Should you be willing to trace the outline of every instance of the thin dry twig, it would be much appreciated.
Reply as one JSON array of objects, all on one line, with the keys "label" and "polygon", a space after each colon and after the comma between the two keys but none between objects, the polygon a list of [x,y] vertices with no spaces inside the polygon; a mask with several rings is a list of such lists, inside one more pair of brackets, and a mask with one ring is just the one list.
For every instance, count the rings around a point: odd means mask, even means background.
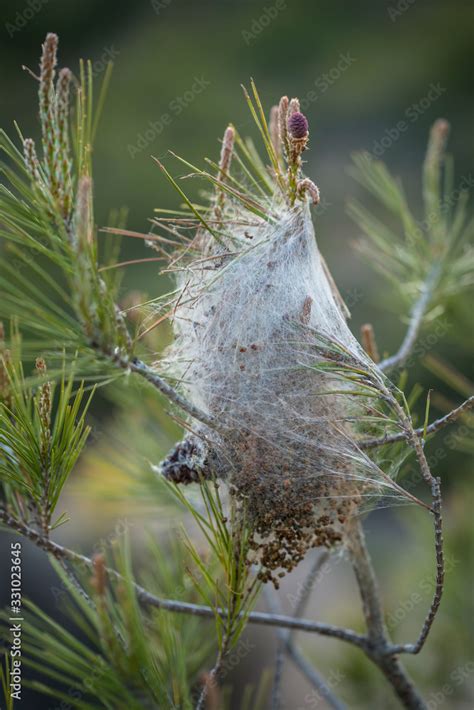
[{"label": "thin dry twig", "polygon": [[397,657],[393,652],[393,648],[389,642],[387,630],[385,626],[377,581],[366,545],[364,535],[360,521],[355,519],[351,537],[351,558],[359,589],[371,647],[367,654],[384,674],[402,703],[407,708],[414,710],[420,710],[427,707]]},{"label": "thin dry twig", "polygon": [[157,389],[172,403],[176,405],[190,416],[211,428],[215,429],[217,425],[216,419],[191,403],[170,385],[148,365],[144,362],[136,357],[131,359],[121,357],[119,353],[103,353],[110,357],[115,364],[122,368],[140,375]]},{"label": "thin dry twig", "polygon": [[330,553],[326,550],[317,556],[310,568],[306,577],[305,581],[302,586],[302,590],[299,596],[293,617],[300,618],[303,614],[315,585],[319,580],[321,571],[326,563],[330,558]]},{"label": "thin dry twig", "polygon": [[327,704],[335,710],[345,710],[346,705],[339,700],[335,695],[333,691],[323,678],[295,645],[291,643],[287,650],[288,655],[291,661],[318,693],[317,699],[323,697]]},{"label": "thin dry twig", "polygon": [[[422,437],[436,432],[448,425],[455,422],[462,415],[474,407],[474,396],[471,396],[458,407],[442,417],[436,420],[426,427],[421,427],[414,430],[418,437]],[[401,441],[406,439],[405,431],[396,434],[388,435],[384,437],[369,439],[358,442],[359,449],[369,449]]]},{"label": "thin dry twig", "polygon": [[444,587],[444,559],[442,529],[441,498],[440,479],[433,477],[426,457],[421,439],[416,433],[410,418],[395,397],[393,403],[394,408],[398,415],[400,423],[405,432],[407,441],[414,450],[424,480],[430,486],[433,502],[431,510],[434,520],[435,553],[436,559],[436,569],[435,588],[432,602],[418,640],[410,652],[419,653],[426,639],[440,605],[442,595]]},{"label": "thin dry twig", "polygon": [[[256,611],[247,613],[246,618],[249,623],[267,626],[294,629],[322,635],[340,639],[364,649],[368,649],[368,643],[366,637],[354,631],[321,622],[317,622],[306,619],[296,619],[290,616],[276,615]],[[93,562],[90,558],[43,537],[38,532],[12,516],[4,508],[0,507],[0,522],[22,535],[57,559],[66,559],[84,566],[89,569],[93,567]],[[136,582],[134,586],[139,602],[146,606],[150,606],[176,613],[181,613],[214,619],[216,612],[223,618],[228,618],[228,610],[219,608],[216,610],[208,606],[160,598],[149,592]],[[110,568],[105,568],[109,577],[116,580],[124,579],[117,571]]]},{"label": "thin dry twig", "polygon": [[412,308],[410,316],[409,325],[403,341],[397,353],[381,361],[378,366],[384,372],[394,369],[403,365],[409,356],[414,346],[423,322],[423,320],[432,299],[434,290],[442,268],[436,263],[429,273],[424,283],[419,297]]},{"label": "thin dry twig", "polygon": [[[272,709],[277,710],[280,706],[282,676],[285,656],[286,652],[296,665],[300,667],[299,661],[303,659],[305,663],[300,669],[303,674],[307,675],[305,668],[306,660],[294,646],[294,631],[278,629],[277,634],[278,640],[276,652],[274,678],[272,692]],[[315,558],[307,575],[292,618],[298,618],[302,616],[321,569],[330,556],[329,552],[325,551]],[[270,610],[276,613],[282,612],[276,595],[272,594],[272,590],[266,587],[265,591]],[[322,695],[326,695],[328,689],[323,680],[316,672],[315,679],[319,678],[320,682],[315,687]]]},{"label": "thin dry twig", "polygon": [[214,666],[210,672],[206,674],[205,681],[203,685],[201,693],[197,702],[195,710],[202,710],[211,698],[214,692],[218,690],[218,684],[219,676],[222,670],[224,660],[229,648],[229,638],[226,638],[221,649],[219,651]]},{"label": "thin dry twig", "polygon": [[[328,705],[336,710],[344,710],[345,706],[336,696],[323,678],[295,645],[293,636],[295,630],[288,630],[280,628],[277,630],[278,644],[275,665],[274,681],[272,692],[272,709],[277,710],[281,705],[281,677],[286,653],[295,665],[321,697],[325,699]],[[309,571],[303,586],[303,592],[298,601],[293,618],[299,618],[302,614],[321,569],[329,557],[329,553],[324,552],[316,558]],[[278,614],[281,610],[276,594],[269,587],[265,587],[266,597],[271,613]]]},{"label": "thin dry twig", "polygon": [[424,622],[418,638],[414,644],[403,644],[395,647],[395,652],[404,653],[416,654],[421,651],[430,631],[440,604],[443,590],[445,573],[444,564],[442,527],[441,499],[440,480],[436,478],[432,483],[433,509],[435,536],[436,572],[436,579],[433,600]]}]

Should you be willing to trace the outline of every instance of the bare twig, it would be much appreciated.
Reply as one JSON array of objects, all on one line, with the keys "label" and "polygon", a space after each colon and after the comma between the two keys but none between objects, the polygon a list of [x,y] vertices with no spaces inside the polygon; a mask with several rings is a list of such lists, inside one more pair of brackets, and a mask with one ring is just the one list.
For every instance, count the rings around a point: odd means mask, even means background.
[{"label": "bare twig", "polygon": [[224,659],[229,649],[229,637],[226,637],[221,648],[218,653],[214,666],[210,672],[206,675],[206,679],[196,705],[195,710],[201,710],[205,707],[205,703],[212,693],[212,691],[218,688],[218,681],[222,668]]},{"label": "bare twig", "polygon": [[418,639],[415,644],[400,645],[396,646],[390,643],[385,625],[375,576],[365,542],[363,531],[359,520],[355,520],[349,539],[352,560],[361,596],[371,648],[367,654],[383,672],[406,708],[427,708],[414,685],[402,667],[397,657],[398,652],[417,653],[421,650],[431,628],[440,605],[444,581],[444,565],[441,506],[440,481],[432,476],[419,434],[414,428],[408,412],[389,388],[380,382],[380,392],[397,416],[405,440],[414,449],[423,478],[431,488],[433,503],[430,510],[434,517],[436,568],[436,579],[433,599]]},{"label": "bare twig", "polygon": [[441,268],[439,264],[435,264],[429,273],[423,285],[420,296],[413,306],[411,311],[409,325],[404,339],[397,353],[381,361],[378,366],[382,371],[386,372],[404,364],[411,352],[414,346],[423,322],[424,317],[432,299],[434,290],[439,278]]},{"label": "bare twig", "polygon": [[285,647],[285,643],[280,636],[279,630],[277,633],[278,638],[275,659],[274,675],[271,699],[271,710],[279,710],[281,706],[281,693],[283,673],[286,648]]},{"label": "bare twig", "polygon": [[417,654],[421,650],[426,640],[431,628],[440,605],[444,584],[444,560],[443,547],[442,524],[441,502],[440,479],[433,479],[432,485],[433,505],[433,510],[435,534],[436,576],[434,595],[433,600],[418,638],[414,644],[402,644],[391,651]]},{"label": "bare twig", "polygon": [[183,397],[151,368],[142,361],[138,359],[134,359],[128,364],[131,371],[141,375],[143,377],[163,394],[171,401],[192,417],[212,428],[216,428],[216,422],[214,418],[198,408]]},{"label": "bare twig", "polygon": [[330,557],[330,553],[328,551],[324,551],[316,557],[312,564],[304,582],[301,593],[299,596],[293,617],[297,618],[301,617],[305,610],[312,590],[319,579],[320,572]]},{"label": "bare twig", "polygon": [[[290,616],[276,615],[255,611],[247,614],[246,618],[249,623],[267,626],[294,629],[339,639],[366,650],[369,646],[366,637],[354,631],[321,622],[317,622],[306,619],[296,619]],[[66,559],[84,566],[89,569],[93,567],[93,561],[86,556],[71,550],[43,537],[35,530],[13,517],[4,509],[0,507],[0,522],[19,533],[50,554],[57,559]],[[155,607],[175,613],[182,613],[207,618],[215,618],[216,613],[223,618],[228,618],[228,610],[219,608],[216,610],[208,606],[160,598],[149,592],[135,582],[134,586],[137,598],[143,605]],[[115,570],[107,567],[106,571],[110,578],[117,580],[123,580],[122,576]]]},{"label": "bare twig", "polygon": [[287,651],[289,657],[298,669],[305,677],[322,698],[324,698],[327,704],[335,710],[345,710],[346,706],[337,698],[332,690],[325,680],[316,670],[313,666],[299,650],[294,644],[290,642]]},{"label": "bare twig", "polygon": [[420,695],[398,659],[397,656],[391,653],[384,658],[383,657],[377,658],[376,663],[394,689],[402,705],[410,710],[426,710],[428,707]]},{"label": "bare twig", "polygon": [[176,405],[193,418],[211,428],[216,428],[217,424],[215,418],[198,408],[181,395],[148,365],[138,358],[129,359],[125,357],[121,357],[119,353],[104,353],[103,354],[111,358],[113,362],[123,369],[139,374],[163,394],[171,402]]},{"label": "bare twig", "polygon": [[222,699],[219,687],[216,684],[209,673],[205,673],[202,678],[203,686],[207,688],[206,697],[206,706],[207,710],[219,710],[222,706]]},{"label": "bare twig", "polygon": [[100,355],[112,361],[115,365],[123,369],[140,375],[158,390],[172,403],[176,405],[190,416],[211,428],[217,429],[217,422],[215,418],[191,403],[176,390],[151,367],[137,357],[131,358],[123,354],[119,348],[111,349],[102,347],[99,343],[93,341],[90,344]]},{"label": "bare twig", "polygon": [[[301,656],[294,647],[292,635],[292,631],[283,631],[280,629],[277,633],[278,639],[276,651],[274,678],[272,692],[272,710],[278,710],[281,703],[281,687],[285,653],[289,654],[298,666],[296,659]],[[320,569],[329,557],[329,553],[325,551],[320,555],[316,557],[302,586],[302,591],[299,597],[293,617],[298,618],[302,616],[312,589],[317,579]],[[270,588],[265,587],[266,596],[271,611],[277,613],[281,611],[277,598]],[[318,685],[316,689],[321,690]]]},{"label": "bare twig", "polygon": [[[431,423],[427,428],[421,427],[414,430],[416,435],[419,437],[437,432],[446,426],[456,421],[460,416],[474,407],[474,396],[471,396],[458,407],[447,414]],[[406,439],[406,435],[403,431],[399,433],[377,438],[363,440],[357,443],[361,449],[369,449],[401,441]]]},{"label": "bare twig", "polygon": [[409,652],[418,653],[421,649],[426,639],[440,605],[444,584],[444,562],[442,525],[440,479],[433,477],[425,454],[422,442],[413,427],[411,419],[397,400],[393,398],[392,406],[398,415],[399,421],[405,432],[407,441],[414,449],[422,475],[425,481],[431,488],[433,503],[431,510],[434,518],[435,551],[436,559],[436,575],[434,596],[419,638]]},{"label": "bare twig", "polygon": [[[289,641],[288,634],[281,629],[277,629],[277,641],[273,679],[271,702],[271,706],[272,710],[279,710],[281,703],[281,691],[283,668],[287,642]],[[281,606],[274,590],[268,585],[265,585],[264,591],[268,606],[271,613],[281,613]]]},{"label": "bare twig", "polygon": [[354,571],[362,599],[364,617],[367,625],[368,635],[374,646],[385,646],[387,634],[380,602],[380,595],[377,582],[365,541],[364,533],[359,518],[354,518],[349,537],[349,550]]},{"label": "bare twig", "polygon": [[[272,709],[279,709],[281,699],[281,674],[285,652],[298,669],[313,687],[326,701],[328,705],[336,710],[344,710],[345,706],[335,695],[324,679],[308,661],[295,645],[291,631],[280,628],[277,631],[278,643],[274,681],[272,693]],[[276,595],[269,587],[265,587],[266,597],[271,613],[278,614],[281,610]],[[328,553],[324,553],[317,558],[308,575],[314,582],[320,569],[328,557]],[[306,594],[304,604],[300,598],[297,610],[301,614],[310,594]],[[305,590],[312,587],[308,585]],[[293,618],[297,618],[296,612]]]},{"label": "bare twig", "polygon": [[405,707],[414,710],[420,710],[427,707],[411,680],[401,665],[397,657],[393,653],[393,648],[389,642],[383,616],[377,582],[365,541],[364,535],[360,521],[355,518],[350,540],[350,549],[352,561],[363,605],[363,610],[366,621],[371,647],[367,654],[382,671]]}]

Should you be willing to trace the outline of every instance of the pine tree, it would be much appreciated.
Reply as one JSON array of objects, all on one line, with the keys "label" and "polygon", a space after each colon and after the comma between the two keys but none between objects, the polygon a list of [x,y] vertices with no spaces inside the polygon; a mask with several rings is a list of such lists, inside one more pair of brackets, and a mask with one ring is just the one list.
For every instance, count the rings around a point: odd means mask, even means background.
[{"label": "pine tree", "polygon": [[[414,218],[401,185],[381,163],[367,154],[356,156],[351,174],[391,215],[387,223],[355,201],[349,211],[366,236],[357,245],[369,262],[394,284],[409,315],[407,333],[397,353],[381,359],[372,326],[363,326],[360,345],[346,324],[349,313],[315,241],[310,211],[319,201],[319,189],[303,172],[303,156],[309,142],[309,125],[296,100],[283,97],[267,118],[254,83],[245,96],[265,149],[266,158],[231,125],[225,130],[219,162],[208,160],[204,170],[174,155],[189,172],[207,184],[203,206],[192,201],[165,165],[156,162],[183,202],[179,210],[158,209],[148,235],[128,231],[120,219],[108,227],[100,245],[95,219],[91,152],[111,71],[106,72],[94,114],[91,63],[81,63],[77,83],[69,69],[57,70],[57,37],[49,33],[43,46],[39,82],[40,148],[31,138],[0,136],[2,183],[0,190],[0,234],[5,247],[0,273],[2,333],[0,339],[0,522],[46,551],[61,581],[63,606],[86,644],[31,602],[24,600],[24,664],[45,678],[30,685],[76,708],[219,708],[227,702],[221,689],[227,665],[248,623],[276,627],[279,646],[271,696],[274,709],[280,706],[282,663],[287,654],[332,708],[344,706],[297,647],[292,632],[299,630],[339,639],[357,647],[382,672],[405,708],[427,707],[399,660],[403,654],[417,654],[424,646],[442,599],[444,570],[440,480],[432,475],[423,447],[436,432],[460,418],[472,427],[473,396],[441,418],[430,423],[430,396],[426,397],[425,422],[416,427],[406,376],[421,329],[430,328],[447,303],[473,285],[474,257],[465,191],[454,201],[453,171],[445,150],[449,126],[441,119],[432,127],[423,172],[424,219]],[[127,418],[117,424],[142,453],[128,474],[133,480],[133,496],[192,521],[199,534],[173,531],[166,542],[148,535],[146,563],[135,577],[128,533],[90,558],[54,542],[54,531],[68,520],[55,514],[62,492],[90,437],[86,414],[98,388],[106,385],[124,412],[136,407],[135,425]],[[433,601],[417,640],[398,645],[390,640],[360,518],[374,506],[394,501],[414,503],[433,519],[436,564]],[[367,630],[363,633],[302,617],[312,583],[328,557],[342,554],[352,563],[360,592]],[[140,237],[176,277],[175,291],[145,302],[122,297],[117,236]],[[323,548],[291,616],[282,615],[270,590],[315,547]],[[186,435],[159,466],[146,463],[154,458],[157,420],[163,427],[163,396],[172,408],[171,417]],[[429,498],[418,498],[397,478],[402,465],[412,453]],[[166,320],[173,320],[175,340],[165,356],[155,359],[155,332]],[[246,694],[251,707],[263,706],[264,684]],[[11,708],[8,656],[2,680],[7,708]],[[269,598],[270,613],[252,610],[263,589]],[[123,458],[120,445],[106,456],[120,470]],[[454,370],[433,359],[430,367],[452,379]],[[2,633],[8,641],[9,611],[2,613]]]}]

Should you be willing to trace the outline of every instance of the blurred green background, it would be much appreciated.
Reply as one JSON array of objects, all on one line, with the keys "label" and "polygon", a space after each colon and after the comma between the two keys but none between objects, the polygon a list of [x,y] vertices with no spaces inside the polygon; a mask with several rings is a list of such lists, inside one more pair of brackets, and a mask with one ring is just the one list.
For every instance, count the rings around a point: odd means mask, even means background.
[{"label": "blurred green background", "polygon": [[[393,0],[389,2],[234,1],[155,0],[151,2],[80,0],[36,0],[13,2],[2,0],[0,11],[0,113],[2,126],[13,135],[13,121],[17,119],[25,135],[38,136],[35,81],[21,66],[37,71],[41,43],[49,30],[60,34],[60,62],[76,71],[79,57],[90,58],[99,82],[108,60],[114,60],[113,76],[94,154],[97,223],[105,226],[111,207],[128,207],[128,228],[144,231],[155,207],[175,206],[178,200],[150,156],[161,157],[175,175],[183,171],[167,154],[169,148],[200,165],[204,156],[216,157],[224,127],[231,120],[242,134],[255,132],[239,85],[254,77],[268,109],[283,94],[299,97],[310,124],[311,142],[305,171],[321,188],[322,202],[315,215],[318,240],[342,292],[351,307],[354,333],[366,321],[372,322],[381,348],[393,352],[405,331],[395,293],[350,246],[359,233],[344,211],[350,195],[367,200],[346,172],[352,152],[364,149],[383,159],[404,181],[411,206],[420,215],[419,177],[429,127],[438,116],[446,117],[453,127],[449,147],[456,160],[456,182],[474,185],[472,127],[473,5],[469,2]],[[434,708],[471,708],[474,701],[474,650],[472,638],[472,511],[474,504],[469,443],[443,434],[430,450],[436,473],[442,476],[445,490],[447,555],[450,566],[443,608],[423,655],[408,664]],[[396,509],[375,512],[366,523],[389,612],[402,618],[393,625],[396,639],[413,640],[429,604],[432,557],[429,523],[417,511]],[[409,380],[435,389],[433,416],[472,393],[473,368],[472,301],[450,303],[446,316],[450,324],[436,344],[436,353],[469,380],[447,382],[437,362],[418,363]],[[351,708],[395,707],[383,681],[369,670],[361,655],[343,645],[306,637],[301,646],[327,676],[337,677],[338,691]],[[57,535],[87,552],[95,541],[110,534],[120,516],[134,516],[125,506],[95,504],[75,486],[65,505],[72,513],[72,524]],[[360,616],[348,570],[340,564],[320,585],[308,614],[340,623],[358,624]],[[233,681],[255,679],[273,663],[274,641],[271,632],[250,632],[254,648],[234,672]],[[124,279],[124,292],[134,288],[156,297],[170,286],[154,264],[129,266]],[[44,569],[44,557],[28,549],[27,590],[41,605],[55,607],[49,587],[55,582]],[[289,665],[285,672],[285,708],[324,707]],[[95,408],[95,441],[112,445],[120,425],[114,405],[104,398]],[[156,462],[172,442],[176,430],[161,415],[152,425],[156,430]],[[282,603],[291,611],[288,600],[305,570],[299,570],[282,584]],[[123,244],[123,259],[149,256],[138,239]],[[52,707],[51,703],[31,694],[20,707]],[[121,482],[107,471],[106,484],[115,487]],[[87,466],[86,478],[94,477],[92,453]],[[409,603],[413,593],[419,593],[422,601]],[[46,575],[40,589],[36,581],[39,574]]]}]

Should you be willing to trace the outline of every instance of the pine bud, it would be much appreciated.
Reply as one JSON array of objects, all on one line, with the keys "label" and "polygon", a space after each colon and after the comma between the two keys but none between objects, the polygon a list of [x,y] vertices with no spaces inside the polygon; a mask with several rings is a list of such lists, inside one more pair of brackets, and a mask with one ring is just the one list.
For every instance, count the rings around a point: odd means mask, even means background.
[{"label": "pine bud", "polygon": [[290,136],[294,139],[301,140],[307,136],[309,127],[308,122],[305,116],[300,112],[295,112],[289,117],[288,122],[288,129]]}]

